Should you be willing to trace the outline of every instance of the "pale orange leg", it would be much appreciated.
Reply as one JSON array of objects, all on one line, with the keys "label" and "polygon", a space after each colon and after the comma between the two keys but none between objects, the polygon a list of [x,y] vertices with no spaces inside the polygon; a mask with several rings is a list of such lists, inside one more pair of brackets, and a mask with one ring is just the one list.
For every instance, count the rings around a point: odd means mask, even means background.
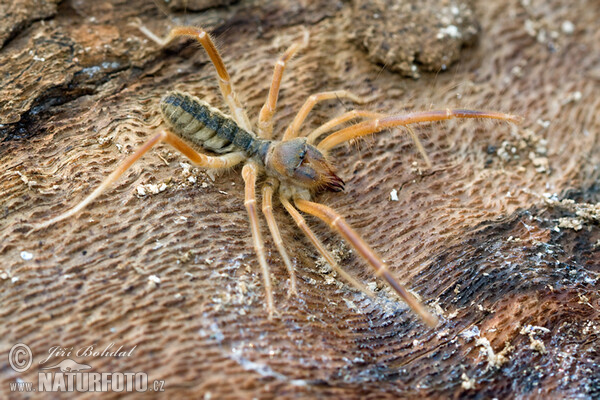
[{"label": "pale orange leg", "polygon": [[76,214],[87,206],[112,184],[116,181],[138,160],[154,146],[162,141],[170,144],[185,155],[194,163],[199,166],[207,168],[225,168],[232,167],[247,158],[242,152],[232,153],[217,157],[208,156],[197,152],[175,135],[167,131],[164,131],[153,136],[132,154],[128,157],[88,196],[74,207],[66,212],[54,218],[37,225],[30,233],[34,231],[54,224]]},{"label": "pale orange leg", "polygon": [[330,266],[345,280],[360,291],[372,297],[374,296],[374,293],[345,271],[339,266],[331,254],[316,236],[309,227],[302,216],[291,204],[285,197],[280,196],[280,200],[283,205],[299,227],[308,238],[318,251],[325,259]]},{"label": "pale orange leg", "polygon": [[298,136],[300,127],[310,112],[318,102],[331,99],[342,98],[346,98],[360,104],[364,103],[366,100],[345,90],[325,92],[312,95],[308,98],[286,130],[282,139],[283,141],[292,139]]},{"label": "pale orange leg", "polygon": [[[353,110],[334,118],[321,126],[307,136],[307,141],[310,145],[324,133],[340,124],[359,117],[374,118],[382,118],[386,116],[385,114],[361,110]],[[428,156],[426,153],[424,148],[414,131],[408,126],[404,126],[409,132],[414,143],[425,160],[428,168],[431,168],[432,165]]]},{"label": "pale orange leg", "polygon": [[262,190],[262,211],[264,215],[275,244],[282,258],[290,276],[290,287],[288,291],[288,297],[297,293],[296,283],[296,279],[291,261],[284,247],[282,238],[272,211],[272,200],[274,189],[274,183],[267,180]]},{"label": "pale orange leg", "polygon": [[317,148],[323,152],[325,152],[342,143],[352,139],[381,131],[388,128],[423,122],[432,122],[460,118],[482,118],[503,120],[514,123],[520,122],[521,118],[517,116],[503,113],[472,110],[454,109],[446,109],[448,110],[428,111],[418,112],[401,115],[393,115],[361,122],[346,128],[337,131],[329,135],[318,144]]},{"label": "pale orange leg", "polygon": [[275,112],[282,78],[286,64],[300,48],[305,47],[308,43],[309,35],[308,31],[305,31],[302,41],[292,44],[278,60],[274,68],[274,72],[269,92],[268,97],[260,112],[258,122],[258,136],[267,139],[271,139],[273,128],[273,116]]},{"label": "pale orange leg", "polygon": [[242,176],[245,182],[245,206],[248,212],[254,246],[262,272],[266,296],[266,304],[270,320],[273,316],[274,310],[273,299],[273,295],[270,277],[270,273],[268,265],[266,261],[264,249],[264,243],[260,231],[257,209],[256,208],[256,199],[255,188],[258,171],[258,167],[253,162],[245,164],[242,170]]},{"label": "pale orange leg", "polygon": [[233,88],[230,77],[221,56],[209,34],[201,28],[191,27],[176,27],[172,29],[166,38],[162,39],[157,36],[144,26],[139,26],[139,30],[162,47],[163,47],[176,38],[182,36],[194,38],[202,45],[214,66],[218,75],[218,82],[223,96],[230,110],[235,121],[244,129],[250,131],[252,127],[244,109],[241,104]]},{"label": "pale orange leg", "polygon": [[309,134],[307,136],[307,141],[310,145],[323,134],[327,132],[337,126],[345,122],[352,120],[356,118],[380,118],[385,116],[385,114],[370,111],[362,110],[352,110],[332,119],[321,126]]},{"label": "pale orange leg", "polygon": [[342,235],[352,246],[371,266],[375,270],[375,274],[384,278],[388,285],[406,302],[408,306],[426,322],[429,326],[434,327],[438,324],[437,318],[432,314],[406,289],[393,276],[389,271],[386,265],[381,259],[366,243],[344,220],[339,214],[329,207],[302,199],[296,197],[295,204],[300,210],[316,217],[324,221],[333,229]]}]

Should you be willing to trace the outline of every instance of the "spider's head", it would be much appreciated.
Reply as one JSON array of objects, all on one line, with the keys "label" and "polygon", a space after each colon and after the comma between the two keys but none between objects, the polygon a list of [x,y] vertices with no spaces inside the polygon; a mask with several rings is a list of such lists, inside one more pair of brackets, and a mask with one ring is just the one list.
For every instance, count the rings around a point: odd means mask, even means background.
[{"label": "spider's head", "polygon": [[332,165],[328,162],[323,154],[315,147],[307,143],[306,138],[298,138],[281,142],[274,142],[267,155],[265,162],[268,171],[275,171],[276,177],[291,184],[314,190],[324,189],[334,191],[342,191],[344,188],[344,182],[335,173]]}]

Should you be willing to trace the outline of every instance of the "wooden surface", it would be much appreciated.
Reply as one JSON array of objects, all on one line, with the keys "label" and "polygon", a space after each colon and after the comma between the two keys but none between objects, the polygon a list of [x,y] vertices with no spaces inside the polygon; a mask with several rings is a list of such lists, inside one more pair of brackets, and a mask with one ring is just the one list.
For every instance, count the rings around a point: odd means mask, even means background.
[{"label": "wooden surface", "polygon": [[[2,5],[11,12],[0,23],[0,194],[0,392],[17,379],[37,382],[38,363],[52,346],[105,348],[110,343],[136,349],[130,358],[70,357],[98,372],[139,371],[167,382],[165,395],[213,398],[309,398],[331,396],[347,398],[448,397],[499,398],[600,397],[598,286],[598,160],[600,55],[599,6],[592,0],[567,5],[558,1],[500,2],[430,1],[392,13],[387,2],[337,1],[244,1],[200,11],[172,11],[168,18],[150,1],[85,2],[66,0]],[[316,199],[337,209],[389,263],[391,270],[443,318],[440,328],[428,329],[377,281],[361,260],[315,219],[307,219],[348,270],[379,291],[373,300],[337,280],[279,205],[274,209],[298,276],[300,296],[287,299],[287,274],[270,238],[266,242],[280,316],[267,321],[262,283],[243,204],[243,183],[238,169],[213,176],[183,165],[187,160],[167,146],[159,146],[137,164],[111,190],[73,219],[28,236],[32,224],[58,215],[82,199],[129,153],[161,127],[157,104],[169,89],[186,90],[223,109],[213,69],[199,45],[180,40],[162,51],[129,24],[138,20],[162,36],[175,24],[198,24],[214,32],[240,97],[254,122],[266,95],[274,61],[307,28],[312,41],[286,69],[275,129],[281,133],[310,93],[344,88],[372,99],[364,108],[387,113],[446,107],[500,110],[525,116],[519,128],[495,122],[461,121],[416,127],[434,166],[428,170],[405,132],[396,129],[335,150],[331,156],[346,185],[345,193],[316,195]],[[35,366],[21,375],[9,367],[6,355],[18,341],[31,346]],[[334,100],[315,109],[306,127],[314,127],[354,105]],[[436,40],[439,33],[456,63],[435,74],[443,48]],[[394,71],[414,71],[413,60],[420,79],[414,80]]]}]

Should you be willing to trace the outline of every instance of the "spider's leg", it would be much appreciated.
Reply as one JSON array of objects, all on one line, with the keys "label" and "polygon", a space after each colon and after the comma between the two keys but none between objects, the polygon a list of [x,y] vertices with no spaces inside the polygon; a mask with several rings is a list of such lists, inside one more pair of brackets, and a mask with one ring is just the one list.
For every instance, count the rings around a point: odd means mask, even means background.
[{"label": "spider's leg", "polygon": [[288,297],[297,293],[296,283],[296,279],[291,261],[284,247],[282,238],[272,211],[272,200],[275,183],[269,178],[262,189],[262,211],[264,215],[275,244],[282,258],[290,276],[290,287],[288,291]]},{"label": "spider's leg", "polygon": [[374,293],[345,271],[339,266],[331,254],[317,237],[306,223],[304,218],[302,216],[285,197],[280,196],[280,200],[290,215],[299,227],[327,262],[340,276],[357,289],[369,296],[373,297]]},{"label": "spider's leg", "polygon": [[437,318],[426,309],[408,290],[403,287],[389,271],[385,263],[345,221],[336,211],[322,204],[312,202],[295,197],[294,202],[299,209],[324,221],[333,229],[340,233],[352,246],[371,266],[375,270],[375,274],[384,278],[387,284],[406,302],[408,306],[426,322],[430,327],[435,327],[438,322]]},{"label": "spider's leg", "polygon": [[307,141],[310,145],[323,134],[337,126],[345,122],[358,118],[380,118],[385,116],[385,114],[364,110],[352,110],[330,120],[319,127],[309,134],[307,136]]},{"label": "spider's leg", "polygon": [[317,103],[325,100],[346,98],[359,104],[366,103],[365,99],[350,92],[345,90],[339,90],[337,91],[323,92],[312,95],[307,99],[297,114],[292,122],[287,128],[282,139],[283,141],[292,139],[298,136],[300,127],[310,112]]},{"label": "spider's leg", "polygon": [[503,120],[509,122],[516,123],[520,122],[521,118],[514,115],[497,112],[457,109],[448,109],[444,110],[417,112],[398,115],[392,115],[361,122],[337,131],[329,135],[318,144],[317,148],[323,152],[325,152],[346,141],[369,134],[376,133],[388,128],[423,122],[432,122],[460,118],[479,118]]},{"label": "spider's leg", "polygon": [[255,188],[258,171],[257,165],[252,162],[245,164],[242,170],[242,176],[245,182],[245,206],[248,212],[254,246],[262,272],[266,296],[266,304],[270,319],[272,318],[274,310],[273,301],[273,296],[269,268],[265,258],[264,243],[260,231],[258,215],[256,207],[256,199]]},{"label": "spider's leg", "polygon": [[167,131],[164,131],[153,136],[132,154],[128,157],[89,195],[74,207],[62,214],[54,218],[35,226],[29,233],[43,228],[70,217],[76,214],[88,205],[112,184],[120,178],[131,166],[154,146],[161,142],[166,142],[170,144],[185,155],[194,163],[199,166],[207,168],[226,168],[234,166],[246,158],[242,152],[232,153],[217,157],[208,156],[197,152],[175,135]]},{"label": "spider's leg", "polygon": [[223,96],[235,120],[240,126],[246,130],[251,131],[251,125],[245,111],[240,102],[233,88],[230,77],[222,58],[209,34],[203,28],[189,27],[176,27],[172,29],[165,39],[161,39],[144,26],[138,26],[141,32],[161,46],[165,46],[174,39],[181,36],[191,37],[197,40],[204,48],[215,68],[218,75],[218,82]]},{"label": "spider's leg", "polygon": [[[334,118],[322,125],[314,131],[307,135],[307,142],[312,145],[316,139],[329,130],[340,124],[359,117],[372,119],[375,118],[382,118],[386,116],[385,114],[362,110],[353,110]],[[408,131],[414,143],[425,160],[427,167],[431,168],[432,165],[428,156],[423,146],[415,133],[409,125],[404,126]]]},{"label": "spider's leg", "polygon": [[282,78],[286,64],[300,48],[304,47],[308,44],[309,36],[309,32],[304,30],[302,41],[292,44],[279,59],[275,65],[272,81],[267,99],[260,112],[258,122],[258,136],[267,139],[271,139],[273,128],[273,116],[275,112]]}]

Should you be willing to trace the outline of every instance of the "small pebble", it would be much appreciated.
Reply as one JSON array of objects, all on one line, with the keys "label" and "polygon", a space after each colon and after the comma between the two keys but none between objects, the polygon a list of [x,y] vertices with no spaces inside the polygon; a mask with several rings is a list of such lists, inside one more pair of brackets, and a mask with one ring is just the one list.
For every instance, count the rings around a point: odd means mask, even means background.
[{"label": "small pebble", "polygon": [[570,21],[566,20],[561,25],[561,29],[563,32],[564,33],[568,35],[573,33],[575,29],[575,28],[574,24]]}]

